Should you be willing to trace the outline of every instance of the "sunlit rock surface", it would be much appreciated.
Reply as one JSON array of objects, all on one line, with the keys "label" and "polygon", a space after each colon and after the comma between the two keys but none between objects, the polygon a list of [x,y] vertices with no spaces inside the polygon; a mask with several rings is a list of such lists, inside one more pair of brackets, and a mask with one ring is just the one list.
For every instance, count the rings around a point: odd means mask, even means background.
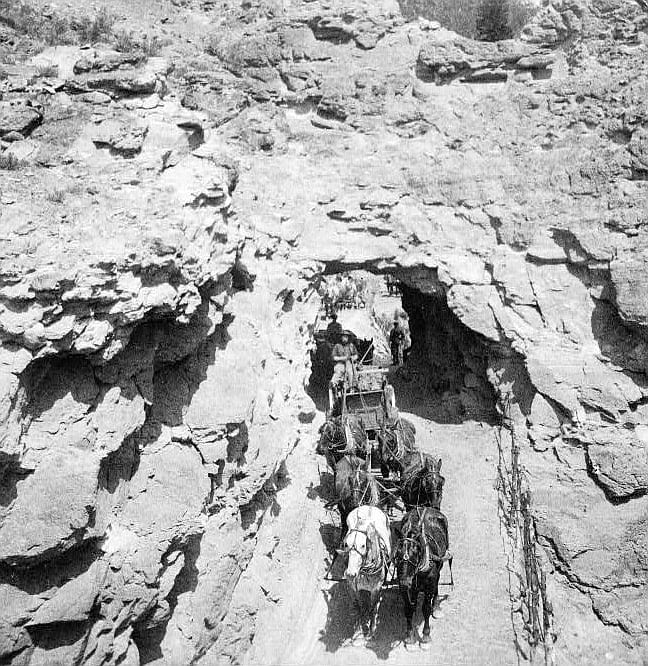
[{"label": "sunlit rock surface", "polygon": [[[646,637],[646,503],[648,450],[646,265],[647,141],[646,14],[630,0],[553,2],[543,6],[518,39],[489,45],[462,38],[429,21],[406,23],[394,2],[295,3],[279,11],[260,3],[234,9],[214,3],[175,3],[169,14],[171,42],[158,57],[134,58],[103,47],[56,47],[10,68],[0,84],[0,140],[3,153],[21,159],[19,170],[0,170],[0,658],[11,663],[208,663],[214,653],[235,662],[250,644],[239,637],[255,622],[235,592],[276,489],[288,476],[283,463],[315,411],[304,392],[308,335],[320,304],[311,287],[320,272],[356,268],[392,273],[412,291],[411,310],[429,313],[418,334],[432,368],[442,352],[455,358],[461,371],[443,378],[467,416],[477,415],[476,394],[513,402],[539,543],[544,548],[557,660],[602,664],[606,654],[588,651],[601,627],[623,634],[623,663],[641,663]],[[33,77],[42,64],[58,64],[56,78]]]}]

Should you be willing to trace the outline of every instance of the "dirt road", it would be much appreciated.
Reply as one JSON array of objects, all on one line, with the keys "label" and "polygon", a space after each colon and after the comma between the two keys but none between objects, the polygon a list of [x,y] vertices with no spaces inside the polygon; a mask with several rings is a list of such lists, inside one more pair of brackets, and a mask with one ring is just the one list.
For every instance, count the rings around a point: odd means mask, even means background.
[{"label": "dirt road", "polygon": [[[331,524],[338,518],[324,510],[325,488],[320,486],[318,468],[324,469],[324,463],[304,441],[287,461],[292,482],[278,495],[278,502],[284,509],[269,527],[278,542],[270,559],[257,574],[272,589],[269,578],[274,578],[273,599],[258,613],[256,633],[245,664],[315,665],[424,664],[447,665],[516,664],[508,591],[508,577],[497,512],[496,475],[496,444],[492,427],[469,421],[459,425],[442,425],[412,414],[402,414],[416,424],[418,445],[424,450],[442,456],[446,482],[442,508],[449,518],[451,547],[454,554],[455,587],[441,586],[441,617],[432,621],[432,640],[425,652],[420,646],[408,649],[401,643],[406,627],[397,588],[386,590],[380,610],[376,637],[368,646],[351,646],[348,640],[352,633],[350,607],[344,583],[323,580],[330,557],[326,547],[334,544],[337,535]],[[448,571],[444,566],[442,581],[448,581]]]}]

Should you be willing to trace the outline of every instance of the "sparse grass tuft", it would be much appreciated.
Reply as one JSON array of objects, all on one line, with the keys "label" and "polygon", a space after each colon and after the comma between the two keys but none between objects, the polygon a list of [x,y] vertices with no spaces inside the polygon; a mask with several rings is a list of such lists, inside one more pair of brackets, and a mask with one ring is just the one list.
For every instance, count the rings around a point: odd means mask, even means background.
[{"label": "sparse grass tuft", "polygon": [[67,192],[65,188],[55,187],[55,188],[47,192],[46,196],[47,200],[53,203],[63,203],[65,199],[66,192]]},{"label": "sparse grass tuft", "polygon": [[21,161],[14,155],[10,153],[2,152],[4,153],[0,153],[0,170],[8,170],[8,171],[20,169],[22,165]]},{"label": "sparse grass tuft", "polygon": [[158,55],[164,43],[159,36],[146,34],[141,38],[137,38],[132,31],[120,30],[114,34],[115,47],[119,52],[129,54],[140,54],[145,57],[152,57]]},{"label": "sparse grass tuft", "polygon": [[20,35],[24,35],[48,45],[68,43],[72,40],[69,21],[63,17],[50,13],[46,14],[41,10],[26,2],[19,0],[0,0],[0,21],[12,28]]},{"label": "sparse grass tuft", "polygon": [[38,65],[35,78],[57,78],[59,71],[58,65],[52,64],[44,65]]},{"label": "sparse grass tuft", "polygon": [[116,31],[114,37],[116,50],[122,53],[133,53],[136,49],[136,42],[132,31],[128,31],[121,29],[123,30]]},{"label": "sparse grass tuft", "polygon": [[82,43],[94,43],[102,41],[111,41],[113,34],[113,28],[116,17],[103,6],[94,17],[86,16],[82,17],[77,25],[74,27]]},{"label": "sparse grass tuft", "polygon": [[77,43],[93,43],[112,40],[115,17],[107,8],[103,7],[93,16],[86,15],[72,20],[50,8],[46,12],[24,0],[0,0],[0,22],[14,29],[18,35],[26,36],[45,45],[55,45]]},{"label": "sparse grass tuft", "polygon": [[162,47],[162,40],[156,35],[147,35],[143,39],[140,46],[141,50],[145,55],[149,57],[153,57],[158,55]]}]

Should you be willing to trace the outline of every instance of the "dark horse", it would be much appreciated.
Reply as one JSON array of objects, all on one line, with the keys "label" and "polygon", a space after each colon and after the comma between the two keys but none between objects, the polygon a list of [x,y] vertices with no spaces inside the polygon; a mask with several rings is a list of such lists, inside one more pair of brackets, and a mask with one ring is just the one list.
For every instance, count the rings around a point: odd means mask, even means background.
[{"label": "dark horse", "polygon": [[[346,455],[357,455],[361,457],[366,457],[366,435],[358,419],[349,416],[345,420],[340,416],[327,419],[320,429],[320,438],[316,450],[318,454],[324,455],[330,467],[334,470],[338,461]],[[349,439],[345,422],[348,427]]]},{"label": "dark horse", "polygon": [[337,462],[335,468],[335,486],[338,508],[340,513],[343,538],[346,533],[347,527],[347,517],[352,510],[362,505],[378,506],[380,499],[378,486],[375,480],[367,469],[365,460],[353,455],[346,455]]},{"label": "dark horse", "polygon": [[444,561],[449,561],[450,573],[452,569],[452,557],[448,550],[449,545],[447,519],[439,510],[431,507],[417,507],[409,512],[403,520],[399,541],[395,556],[399,585],[403,601],[407,625],[407,634],[404,642],[408,645],[416,643],[417,638],[413,620],[419,593],[423,593],[422,611],[424,620],[422,644],[430,641],[430,616],[437,600],[440,574]]},{"label": "dark horse", "polygon": [[414,452],[405,456],[401,487],[401,496],[407,509],[419,506],[433,507],[440,511],[445,479],[440,473],[442,461],[422,452]]},{"label": "dark horse", "polygon": [[399,417],[388,421],[377,433],[379,462],[383,477],[387,478],[392,471],[402,475],[405,465],[411,454],[416,451],[415,437],[416,431],[414,424],[405,419]]}]

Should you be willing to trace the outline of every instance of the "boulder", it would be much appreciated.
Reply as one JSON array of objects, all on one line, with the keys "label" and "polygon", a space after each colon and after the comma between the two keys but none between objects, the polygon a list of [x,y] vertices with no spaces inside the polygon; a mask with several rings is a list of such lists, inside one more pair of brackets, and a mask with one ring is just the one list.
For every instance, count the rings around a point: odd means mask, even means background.
[{"label": "boulder", "polygon": [[58,75],[61,79],[65,79],[73,77],[75,72],[75,64],[82,59],[87,58],[89,50],[78,46],[66,45],[59,45],[45,48],[45,49],[30,59],[30,64],[36,68],[43,67],[56,67]]},{"label": "boulder", "polygon": [[54,596],[41,605],[32,618],[28,621],[28,626],[39,626],[69,622],[82,622],[88,619],[106,577],[107,564],[101,561],[95,561],[86,572],[70,580],[57,590]]},{"label": "boulder", "polygon": [[502,336],[492,309],[488,306],[489,298],[498,298],[495,288],[491,286],[457,284],[452,286],[448,292],[448,306],[467,327],[483,336],[489,340],[498,342]]},{"label": "boulder", "polygon": [[648,437],[644,431],[647,426],[640,426],[635,431],[613,427],[599,428],[593,438],[595,443],[588,445],[587,454],[593,475],[599,483],[612,498],[619,499],[624,499],[648,492]]},{"label": "boulder", "polygon": [[191,445],[172,443],[160,450],[142,457],[139,467],[130,484],[130,500],[124,507],[118,521],[122,527],[149,541],[142,544],[142,560],[146,565],[135,565],[141,570],[149,569],[148,578],[155,582],[161,566],[161,555],[172,540],[180,536],[199,532],[201,511],[210,491],[209,478],[203,467],[198,453]]},{"label": "boulder", "polygon": [[638,249],[637,251],[627,252],[621,254],[610,262],[611,281],[614,287],[616,304],[620,315],[626,322],[644,326],[648,326],[648,304],[643,294],[643,286],[648,280],[648,252]]},{"label": "boulder", "polygon": [[156,92],[162,96],[166,90],[166,76],[170,69],[169,63],[164,58],[149,58],[143,65],[131,67],[115,65],[113,61],[101,66],[95,66],[95,61],[78,63],[74,66],[77,74],[73,80],[69,80],[66,84],[66,89],[72,92],[79,93],[94,91],[99,91],[114,97],[151,95]]},{"label": "boulder", "polygon": [[138,154],[142,149],[148,130],[148,125],[137,125],[121,123],[114,121],[104,121],[93,130],[92,141],[99,147],[108,147],[111,153],[126,157],[132,157]]},{"label": "boulder", "polygon": [[417,76],[423,80],[436,80],[445,81],[486,69],[498,69],[507,62],[514,62],[528,53],[521,44],[518,54],[511,54],[501,50],[498,44],[476,41],[441,30],[441,34],[435,33],[424,42],[419,52],[417,62]]},{"label": "boulder", "polygon": [[0,101],[0,139],[9,134],[15,132],[25,137],[29,135],[43,120],[43,116],[41,112],[27,103],[22,101],[14,102],[8,102]]},{"label": "boulder", "polygon": [[531,406],[531,411],[527,420],[529,428],[529,435],[536,447],[541,450],[545,450],[551,441],[560,435],[560,422],[554,410],[545,398],[538,392],[534,397]]},{"label": "boulder", "polygon": [[20,163],[24,165],[27,164],[32,164],[37,161],[42,144],[40,142],[30,138],[12,143],[2,154],[6,157],[12,157]]},{"label": "boulder", "polygon": [[189,155],[181,159],[176,165],[166,169],[159,180],[160,187],[172,190],[181,205],[188,206],[195,208],[208,207],[224,208],[228,206],[230,201],[230,192],[233,187],[234,176],[228,166],[217,164],[209,159],[202,159],[193,155]]},{"label": "boulder", "polygon": [[18,495],[0,529],[0,562],[19,565],[34,565],[62,553],[83,540],[93,535],[92,524],[100,460],[96,454],[90,451],[70,446],[63,446],[52,451],[44,457],[35,472],[19,484]]}]

